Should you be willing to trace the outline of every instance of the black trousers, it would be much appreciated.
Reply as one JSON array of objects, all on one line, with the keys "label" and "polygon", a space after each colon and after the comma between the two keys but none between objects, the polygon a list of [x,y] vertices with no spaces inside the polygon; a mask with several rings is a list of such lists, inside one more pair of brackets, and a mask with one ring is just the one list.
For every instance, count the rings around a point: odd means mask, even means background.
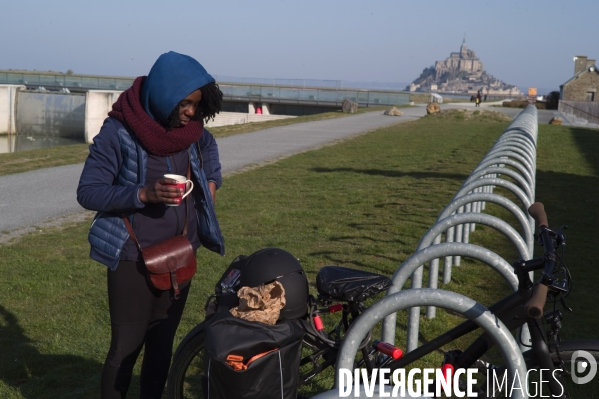
[{"label": "black trousers", "polygon": [[160,399],[166,383],[172,355],[173,340],[189,293],[190,283],[182,284],[180,299],[172,299],[172,291],[159,291],[150,285],[143,262],[121,261],[115,271],[108,269],[107,278],[108,296],[111,325],[111,343],[102,372],[101,391],[101,399],[125,398],[130,384],[134,366],[143,346],[144,352],[140,380],[141,399]]}]

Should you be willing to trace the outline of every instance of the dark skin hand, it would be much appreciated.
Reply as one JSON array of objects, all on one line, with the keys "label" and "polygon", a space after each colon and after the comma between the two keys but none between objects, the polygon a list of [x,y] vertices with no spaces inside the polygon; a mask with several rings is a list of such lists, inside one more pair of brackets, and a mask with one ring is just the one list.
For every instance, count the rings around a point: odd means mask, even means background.
[{"label": "dark skin hand", "polygon": [[[179,197],[183,195],[183,190],[174,186],[177,183],[176,180],[165,178],[161,178],[153,184],[148,185],[140,189],[139,196],[140,201],[144,203],[162,203],[179,204],[178,196]],[[216,185],[213,181],[208,183],[213,203],[215,202]]]}]

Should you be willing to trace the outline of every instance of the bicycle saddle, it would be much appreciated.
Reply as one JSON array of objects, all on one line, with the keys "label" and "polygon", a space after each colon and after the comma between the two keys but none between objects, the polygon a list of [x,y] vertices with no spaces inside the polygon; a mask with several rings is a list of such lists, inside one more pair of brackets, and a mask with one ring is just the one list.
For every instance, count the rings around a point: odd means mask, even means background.
[{"label": "bicycle saddle", "polygon": [[327,297],[338,300],[354,302],[360,302],[385,290],[392,285],[391,279],[385,276],[374,273],[338,266],[324,266],[318,273],[316,279],[317,289],[320,294]]}]

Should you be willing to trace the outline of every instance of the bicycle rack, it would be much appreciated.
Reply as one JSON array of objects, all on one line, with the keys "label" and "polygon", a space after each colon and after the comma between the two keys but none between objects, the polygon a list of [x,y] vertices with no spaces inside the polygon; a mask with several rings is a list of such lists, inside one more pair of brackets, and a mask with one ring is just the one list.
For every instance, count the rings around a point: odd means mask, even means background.
[{"label": "bicycle rack", "polygon": [[[409,257],[396,272],[392,278],[393,284],[388,290],[387,295],[391,295],[401,291],[404,284],[422,265],[447,253],[469,257],[485,263],[498,272],[508,283],[515,292],[518,287],[518,280],[514,273],[511,265],[501,257],[488,249],[473,244],[452,242],[454,243],[442,243],[437,245],[433,245],[416,252]],[[383,342],[395,343],[396,313],[387,316],[383,322],[382,337]],[[418,334],[418,325],[412,329],[408,328],[408,343],[412,332]],[[419,307],[410,308],[410,312],[416,309],[419,311]],[[410,351],[416,348],[409,349],[406,345],[406,351]],[[417,339],[417,336],[410,338]],[[415,288],[411,287],[410,291]]]},{"label": "bicycle rack", "polygon": [[[525,363],[519,348],[509,330],[486,308],[472,299],[459,294],[438,289],[412,289],[388,295],[368,308],[360,317],[360,322],[356,321],[348,332],[343,341],[338,355],[335,378],[335,384],[332,390],[316,395],[313,399],[326,399],[339,398],[340,374],[341,369],[353,370],[355,357],[360,343],[369,331],[380,321],[402,310],[416,306],[430,305],[445,308],[463,315],[473,321],[492,337],[497,344],[508,369],[508,386],[511,386],[514,376],[524,376],[528,372]],[[526,393],[518,389],[513,392],[512,399],[528,399]],[[375,394],[379,393],[377,388]]]},{"label": "bicycle rack", "polygon": [[[529,259],[531,256],[527,243],[510,225],[500,219],[493,216],[480,213],[463,213],[452,215],[440,220],[422,237],[417,250],[431,246],[435,238],[440,237],[441,233],[447,229],[460,224],[471,223],[480,223],[496,229],[509,238],[516,248],[521,259]],[[438,276],[438,262],[430,261],[429,274],[429,288],[437,288]],[[427,307],[427,318],[435,318],[435,307]],[[450,270],[450,266],[444,269],[449,276]],[[529,238],[534,240],[534,235]]]},{"label": "bicycle rack", "polygon": [[[489,185],[502,187],[510,191],[518,197],[526,211],[533,202],[523,191],[514,184],[506,180],[498,178],[482,178],[475,181],[465,184],[454,197],[454,199],[467,194],[475,189]],[[466,225],[457,225],[456,230],[455,242],[468,242],[469,238],[470,227],[467,223]],[[464,213],[462,208],[466,207],[466,212],[471,212],[470,208],[471,204],[467,204],[463,207],[458,209],[457,213]],[[455,263],[458,267],[460,263],[459,256],[455,258]],[[451,230],[455,228],[451,228],[448,233],[449,237],[448,241],[451,241]],[[532,218],[529,218],[529,225],[532,226]],[[448,262],[452,262],[450,258]]]},{"label": "bicycle rack", "polygon": [[[530,228],[528,217],[525,214],[519,207],[510,200],[496,194],[485,192],[475,192],[459,197],[451,202],[440,214],[437,220],[440,220],[454,213],[457,209],[465,204],[478,201],[479,203],[492,202],[501,206],[513,214],[520,224],[529,251],[532,251],[534,244],[534,235]],[[449,283],[451,276],[451,265],[448,261],[446,264],[449,263],[449,268],[444,268],[443,283],[445,284]],[[440,236],[436,237],[440,240]],[[448,274],[444,274],[447,270]]]},{"label": "bicycle rack", "polygon": [[[526,214],[527,209],[534,201],[536,161],[536,144],[538,129],[537,109],[531,104],[518,114],[457,192],[450,203],[441,213],[434,224],[421,240],[417,248],[417,252],[400,266],[393,277],[394,285],[388,291],[388,295],[398,292],[406,281],[408,277],[399,279],[409,269],[411,276],[411,289],[418,289],[422,287],[423,270],[425,263],[429,262],[429,288],[437,289],[440,258],[444,258],[442,283],[447,285],[451,280],[452,265],[460,266],[461,256],[474,257],[458,243],[468,244],[471,233],[475,231],[476,223],[482,223],[495,228],[510,238],[518,250],[520,257],[525,260],[532,258],[534,243],[534,220]],[[488,200],[507,209],[517,219],[522,229],[522,234],[518,233],[505,222],[499,223],[497,218],[480,218]],[[409,311],[406,351],[414,350],[418,345],[418,339],[420,308],[416,307]],[[386,320],[382,339],[393,344],[395,335],[395,315],[389,315]],[[514,194],[521,204],[521,209],[510,200],[493,192],[495,187],[501,187]],[[429,305],[426,313],[428,318],[435,317],[435,305]],[[431,249],[440,246],[438,256],[430,258]],[[499,177],[504,175],[514,180],[517,184]],[[508,270],[499,273],[510,273],[513,277],[513,270],[511,265]],[[415,259],[426,259],[414,267]],[[525,326],[523,333],[524,340],[529,337]],[[426,251],[427,256],[420,256],[419,251]],[[445,234],[445,244],[441,244],[443,233]]]}]

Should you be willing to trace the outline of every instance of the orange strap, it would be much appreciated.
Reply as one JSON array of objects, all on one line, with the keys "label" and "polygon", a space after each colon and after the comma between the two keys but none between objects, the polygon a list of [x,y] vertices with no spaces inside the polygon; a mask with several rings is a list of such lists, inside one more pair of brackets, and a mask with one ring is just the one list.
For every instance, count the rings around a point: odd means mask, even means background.
[{"label": "orange strap", "polygon": [[226,363],[231,366],[234,370],[235,371],[244,370],[248,367],[243,363],[243,358],[242,356],[234,355],[228,355],[226,359]]},{"label": "orange strap", "polygon": [[243,357],[238,355],[231,355],[233,354],[228,355],[226,359],[226,363],[230,365],[235,371],[240,371],[245,370],[249,367],[251,363],[260,358],[270,353],[279,350],[276,348],[271,350],[258,354],[249,359],[244,365],[243,361]]}]

